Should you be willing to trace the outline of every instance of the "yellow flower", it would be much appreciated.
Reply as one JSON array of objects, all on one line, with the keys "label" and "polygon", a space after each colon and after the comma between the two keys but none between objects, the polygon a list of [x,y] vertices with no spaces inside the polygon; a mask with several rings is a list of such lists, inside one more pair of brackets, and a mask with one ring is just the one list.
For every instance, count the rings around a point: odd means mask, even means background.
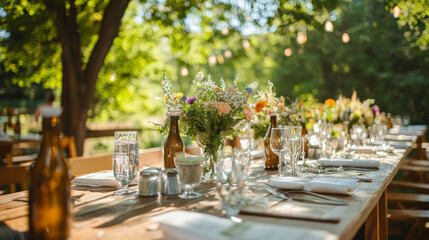
[{"label": "yellow flower", "polygon": [[176,99],[181,99],[183,97],[183,93],[177,93],[173,95],[173,98]]}]

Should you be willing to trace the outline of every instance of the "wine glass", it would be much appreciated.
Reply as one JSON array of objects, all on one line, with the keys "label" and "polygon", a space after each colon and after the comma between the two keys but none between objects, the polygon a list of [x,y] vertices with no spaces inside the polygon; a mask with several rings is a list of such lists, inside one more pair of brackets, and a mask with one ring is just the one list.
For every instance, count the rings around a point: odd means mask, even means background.
[{"label": "wine glass", "polygon": [[301,146],[300,141],[301,143],[302,131],[302,126],[286,126],[285,131],[286,129],[286,135],[290,156],[290,168],[291,166],[290,176],[296,177],[298,175],[296,169],[296,165],[298,157],[299,157]]},{"label": "wine glass", "polygon": [[279,168],[278,166],[280,176],[284,174],[283,167],[286,166],[286,165],[284,161],[284,154],[285,154],[287,150],[286,134],[286,130],[283,126],[282,128],[272,128],[271,132],[270,143],[270,147],[271,149],[275,154],[279,156]]},{"label": "wine glass", "polygon": [[177,153],[174,157],[175,164],[178,169],[179,173],[179,179],[180,183],[184,185],[185,189],[184,193],[178,196],[181,198],[190,199],[197,198],[202,196],[202,194],[193,191],[193,187],[197,185],[201,182],[202,174],[203,167],[204,157],[200,156],[193,156],[177,155]]},{"label": "wine glass", "polygon": [[137,191],[128,190],[128,186],[136,176],[139,169],[139,161],[138,138],[138,133],[134,131],[130,131],[126,132],[115,132],[114,141],[113,166],[113,171],[115,179],[120,183],[122,189],[113,193],[116,195],[123,195],[133,193]]}]

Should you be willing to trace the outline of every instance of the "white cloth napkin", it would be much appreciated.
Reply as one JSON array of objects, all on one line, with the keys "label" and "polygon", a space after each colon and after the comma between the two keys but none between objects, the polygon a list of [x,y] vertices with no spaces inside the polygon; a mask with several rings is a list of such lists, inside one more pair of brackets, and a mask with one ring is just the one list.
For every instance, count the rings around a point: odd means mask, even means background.
[{"label": "white cloth napkin", "polygon": [[[111,171],[106,171],[88,174],[77,177],[76,178],[72,180],[72,183],[79,186],[85,186],[98,187],[102,186],[111,187],[122,187],[119,183],[115,178],[113,174],[113,171],[109,170]],[[137,184],[137,178],[136,178],[132,181],[131,185],[136,184]]]},{"label": "white cloth napkin", "polygon": [[375,160],[359,159],[343,159],[339,158],[335,159],[321,158],[318,161],[319,164],[323,166],[334,167],[352,167],[373,168],[378,168],[380,165],[379,161]]},{"label": "white cloth napkin", "polygon": [[333,235],[325,231],[320,230],[288,226],[283,225],[267,224],[248,221],[241,223],[235,223],[231,220],[206,214],[180,210],[163,214],[159,216],[152,218],[151,221],[158,222],[161,230],[164,235],[164,239],[198,240],[202,239],[207,240],[223,240],[232,239],[239,240],[243,239],[250,240],[258,240],[262,239],[267,240],[288,239],[292,240],[305,239],[335,239]]},{"label": "white cloth napkin", "polygon": [[326,193],[346,195],[351,195],[351,192],[356,188],[356,184],[359,179],[343,178],[311,178],[289,177],[275,177],[271,178],[268,184],[274,187],[281,189],[287,189],[294,190],[296,189],[301,190],[305,190],[313,192],[322,193]]},{"label": "white cloth napkin", "polygon": [[251,153],[251,158],[254,159],[263,158],[264,156],[264,151],[262,150],[252,150]]}]

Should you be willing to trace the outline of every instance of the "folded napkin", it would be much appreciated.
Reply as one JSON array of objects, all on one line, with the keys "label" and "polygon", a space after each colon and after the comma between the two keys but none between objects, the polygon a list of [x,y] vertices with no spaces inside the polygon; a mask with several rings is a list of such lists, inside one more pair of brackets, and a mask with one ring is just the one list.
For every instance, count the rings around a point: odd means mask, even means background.
[{"label": "folded napkin", "polygon": [[285,235],[289,240],[302,239],[329,239],[335,237],[327,231],[281,225],[269,224],[247,221],[240,223],[236,223],[228,219],[218,217],[206,214],[180,210],[160,215],[151,219],[151,221],[158,222],[161,230],[164,235],[164,239],[177,239],[198,240],[202,239],[211,240],[221,240],[234,239],[239,240],[243,239],[250,240],[257,240],[261,239],[268,240],[285,239]]},{"label": "folded napkin", "polygon": [[254,159],[263,158],[264,156],[264,151],[262,150],[252,150],[251,153],[251,158]]},{"label": "folded napkin", "polygon": [[346,195],[351,195],[351,192],[356,188],[356,184],[359,179],[345,178],[311,178],[289,177],[275,177],[271,178],[268,184],[272,186],[280,189],[301,190],[305,190],[313,192],[322,193],[326,193]]},{"label": "folded napkin", "polygon": [[389,146],[394,148],[405,149],[413,145],[409,142],[391,141],[376,141],[372,144],[375,145],[379,145],[388,144]]},{"label": "folded napkin", "polygon": [[[115,178],[111,169],[110,171],[108,171],[93,173],[80,176],[72,180],[72,184],[74,184],[78,186],[85,186],[98,187],[102,186],[111,187],[122,187],[119,183]],[[137,178],[136,178],[132,181],[131,185],[136,184],[137,184]]]},{"label": "folded napkin", "polygon": [[320,158],[318,161],[319,164],[323,166],[332,167],[351,167],[372,168],[378,168],[380,165],[379,161],[375,160],[357,159],[339,159],[341,158],[336,159]]},{"label": "folded napkin", "polygon": [[380,146],[371,146],[365,145],[367,146],[354,146],[350,147],[349,151],[353,151],[357,153],[374,153],[378,151],[393,152],[394,147],[388,147],[384,149]]}]

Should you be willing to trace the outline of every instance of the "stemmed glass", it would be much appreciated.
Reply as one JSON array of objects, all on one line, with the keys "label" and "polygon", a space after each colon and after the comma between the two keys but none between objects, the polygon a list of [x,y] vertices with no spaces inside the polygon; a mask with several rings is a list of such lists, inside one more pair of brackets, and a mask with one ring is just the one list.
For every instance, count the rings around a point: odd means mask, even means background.
[{"label": "stemmed glass", "polygon": [[291,169],[290,176],[296,177],[297,175],[296,164],[300,154],[302,133],[302,126],[286,126],[286,134],[288,146],[290,154],[290,163]]},{"label": "stemmed glass", "polygon": [[287,151],[286,130],[283,126],[282,128],[272,128],[271,132],[270,143],[270,147],[273,152],[277,155],[279,156],[279,168],[278,166],[280,176],[284,174],[283,167],[287,165],[285,164],[284,159],[284,155],[285,155]]},{"label": "stemmed glass", "polygon": [[197,198],[202,196],[202,194],[193,191],[193,187],[197,185],[201,182],[202,174],[203,167],[204,157],[198,156],[193,156],[175,155],[174,158],[175,164],[178,169],[179,173],[179,177],[180,183],[185,186],[185,192],[178,196],[181,198],[190,199]]},{"label": "stemmed glass", "polygon": [[230,218],[238,214],[244,202],[243,197],[245,183],[244,168],[240,164],[240,160],[236,158],[238,158],[238,152],[235,150],[233,150],[232,155],[228,156],[224,155],[219,159],[217,166],[217,190],[221,198],[222,202],[222,207],[224,212],[228,218]]},{"label": "stemmed glass", "polygon": [[128,190],[128,186],[136,176],[139,169],[139,161],[138,138],[138,133],[134,131],[130,131],[128,132],[115,132],[114,141],[113,166],[113,172],[116,179],[121,185],[122,189],[113,193],[116,195],[123,195],[133,193],[137,191]]}]

